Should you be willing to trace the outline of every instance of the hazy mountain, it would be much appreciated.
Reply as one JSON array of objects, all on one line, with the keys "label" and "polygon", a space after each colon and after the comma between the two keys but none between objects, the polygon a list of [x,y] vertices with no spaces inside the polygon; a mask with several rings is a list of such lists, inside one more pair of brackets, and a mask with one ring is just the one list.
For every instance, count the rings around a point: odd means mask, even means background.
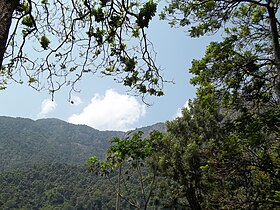
[{"label": "hazy mountain", "polygon": [[[127,133],[119,131],[100,131],[84,125],[75,125],[56,119],[42,119],[34,121],[34,120],[22,118],[0,117],[0,170],[7,169],[30,166],[36,164],[50,163],[54,162],[72,164],[84,164],[87,158],[91,155],[95,155],[100,158],[104,157],[106,149],[110,146],[110,141],[115,137],[123,137],[127,135]],[[154,125],[138,129],[136,130],[143,130],[144,133],[148,133],[153,130],[158,130],[165,131],[164,123],[159,123]]]},{"label": "hazy mountain", "polygon": [[135,130],[129,131],[125,134],[128,135],[135,132],[142,131],[143,133],[143,138],[147,138],[149,135],[149,133],[155,130],[163,132],[166,132],[166,127],[164,123],[157,123],[153,125],[140,128],[136,128]]}]

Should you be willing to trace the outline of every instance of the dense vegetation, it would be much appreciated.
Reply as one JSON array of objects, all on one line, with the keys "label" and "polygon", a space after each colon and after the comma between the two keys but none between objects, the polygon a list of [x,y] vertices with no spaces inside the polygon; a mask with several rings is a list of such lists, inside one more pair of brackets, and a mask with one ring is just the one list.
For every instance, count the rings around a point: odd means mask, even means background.
[{"label": "dense vegetation", "polygon": [[[108,139],[101,142],[107,145],[102,151],[104,156],[91,146],[89,151],[94,154],[87,160],[87,168],[92,174],[92,179],[86,179],[91,175],[73,171],[75,175],[71,175],[69,185],[86,198],[81,202],[68,191],[62,180],[68,183],[67,171],[77,170],[66,165],[57,165],[45,166],[55,171],[52,179],[46,179],[46,183],[27,191],[17,191],[19,186],[26,190],[26,185],[19,180],[25,180],[31,187],[36,177],[47,177],[39,171],[46,170],[37,166],[29,171],[4,172],[1,176],[4,182],[1,204],[5,208],[20,208],[26,205],[30,208],[99,209],[146,209],[161,208],[198,210],[205,209],[277,209],[280,205],[280,87],[279,0],[216,0],[172,0],[159,16],[163,19],[168,19],[171,26],[187,27],[190,37],[198,37],[222,30],[223,36],[221,42],[210,42],[202,59],[193,61],[190,71],[193,75],[191,83],[197,87],[197,96],[183,110],[183,116],[167,123],[167,133],[153,132],[149,135],[138,132],[127,135],[116,136],[109,147]],[[71,33],[75,34],[74,25],[79,21],[88,27],[87,38],[96,42],[93,52],[98,55],[111,55],[100,67],[105,67],[105,74],[114,75],[126,72],[121,82],[142,94],[163,95],[161,89],[162,79],[149,52],[144,28],[149,27],[149,22],[155,14],[157,4],[151,0],[141,4],[131,1],[90,1],[72,2],[70,11],[80,16],[73,23],[70,17]],[[86,155],[89,134],[83,126],[65,130],[65,126],[55,121],[45,124],[42,133],[38,127],[34,130],[37,142],[30,138],[31,134],[27,128],[28,120],[15,128],[5,117],[1,136],[4,140],[0,146],[4,168],[24,165],[27,160],[32,160],[33,148],[43,152],[36,159],[68,163],[81,162],[80,154]],[[40,20],[35,20],[32,13],[33,1],[27,1],[18,14],[29,30],[23,39],[42,36],[41,31],[35,27]],[[127,36],[121,37],[123,31],[135,38],[139,38],[141,58],[130,55],[125,43]],[[4,64],[2,68],[3,77],[13,73],[10,69],[23,66],[24,58],[15,56],[22,53],[21,49],[7,56],[17,59],[16,63]],[[47,63],[52,54],[62,49],[51,50],[50,41],[45,35],[39,39],[44,50],[50,50],[50,54],[44,62]],[[70,84],[74,85],[87,70],[87,62],[93,61],[86,56],[83,65],[70,68],[70,73],[78,68],[82,72]],[[24,192],[30,197],[29,193],[38,194],[43,193],[38,200],[23,199],[24,195],[12,196]],[[52,92],[56,90],[52,79],[58,74],[49,68],[53,65],[47,65],[51,81],[50,88]],[[98,179],[98,187],[105,186],[97,198],[92,193],[98,192],[97,187],[86,189],[86,185],[94,186]],[[31,83],[38,84],[36,71],[34,76],[27,74]],[[57,54],[58,58],[67,57],[59,60],[70,64],[67,54]],[[66,27],[67,12],[61,9],[62,21]],[[57,35],[54,24],[48,32]],[[48,14],[48,1],[41,1],[40,5],[44,4]],[[10,9],[10,14],[19,7],[19,3]],[[83,136],[76,136],[77,129],[83,131]],[[76,140],[69,147],[69,141],[74,135]],[[76,182],[72,179],[76,174],[80,179]],[[81,183],[87,193],[80,192]],[[85,45],[87,52],[93,48],[89,45]],[[5,78],[0,87],[6,88]],[[64,63],[58,73],[65,70]],[[0,7],[6,1],[0,0]],[[22,146],[23,150],[17,149],[18,145]],[[66,153],[60,152],[61,148],[65,149]],[[102,54],[99,48],[106,49]],[[42,25],[41,30],[49,26]],[[75,40],[69,44],[75,46]],[[58,176],[63,169],[63,176]],[[101,24],[103,31],[97,26]],[[67,41],[72,39],[66,36]],[[71,159],[74,153],[75,160]],[[19,139],[13,137],[19,135]]]},{"label": "dense vegetation", "polygon": [[[1,164],[0,183],[0,209],[78,209],[82,210],[95,209],[114,209],[116,197],[113,183],[116,179],[116,174],[111,174],[109,179],[103,177],[99,177],[94,174],[88,172],[86,167],[84,166],[88,157],[93,154],[97,155],[100,158],[105,157],[105,152],[108,148],[113,137],[121,137],[128,136],[130,133],[111,131],[99,131],[86,126],[74,125],[55,119],[47,119],[35,121],[21,118],[0,117],[0,157]],[[129,190],[126,194],[132,194],[134,199],[139,195],[137,178],[132,178],[128,184]],[[164,131],[165,129],[164,124],[161,123],[139,129],[148,132],[157,129]],[[124,209],[129,209],[131,205],[123,200],[120,204]]]},{"label": "dense vegetation", "polygon": [[49,163],[53,162],[83,165],[88,157],[94,153],[99,157],[103,157],[111,139],[116,136],[122,136],[126,134],[124,132],[104,131],[99,131],[83,125],[74,125],[55,119],[47,119],[34,121],[29,119],[2,117],[0,117],[0,169],[6,169],[10,168],[31,166],[39,162],[42,163]]},{"label": "dense vegetation", "polygon": [[86,172],[86,170],[80,167],[63,164],[45,164],[26,169],[17,170],[1,173],[0,176],[1,183],[0,198],[0,209],[6,210],[15,209],[24,209],[28,210],[35,209],[49,209],[66,210],[77,209],[81,210],[100,209],[114,209],[114,199],[112,187],[106,180],[95,176]]},{"label": "dense vegetation", "polygon": [[42,165],[26,169],[16,170],[5,172],[0,174],[1,186],[0,195],[1,197],[0,208],[3,209],[73,209],[73,207],[78,207],[78,209],[89,209],[90,206],[98,205],[98,200],[94,200],[97,199],[102,200],[102,196],[98,195],[98,190],[93,190],[98,180],[84,171],[77,167],[63,164]]},{"label": "dense vegetation", "polygon": [[[192,0],[188,1],[172,0],[161,14],[161,19],[168,19],[172,26],[176,25],[187,28],[190,36],[195,37],[212,34],[222,29],[223,35],[221,42],[211,42],[200,60],[193,60],[190,72],[194,75],[190,82],[197,87],[197,97],[188,103],[188,107],[183,110],[183,116],[167,124],[167,134],[153,138],[143,139],[136,137],[121,140],[117,139],[109,150],[105,162],[100,161],[93,156],[90,160],[92,171],[98,170],[106,174],[109,168],[114,171],[118,171],[125,162],[132,166],[136,163],[135,172],[139,163],[146,163],[150,169],[150,176],[154,177],[148,185],[158,189],[163,189],[168,196],[158,194],[162,201],[171,208],[177,208],[198,210],[203,209],[277,209],[280,205],[280,144],[279,140],[280,132],[280,80],[279,7],[279,1],[275,0],[260,1],[256,0],[246,0],[236,1]],[[116,192],[118,197],[122,198],[122,191],[119,187]]]}]

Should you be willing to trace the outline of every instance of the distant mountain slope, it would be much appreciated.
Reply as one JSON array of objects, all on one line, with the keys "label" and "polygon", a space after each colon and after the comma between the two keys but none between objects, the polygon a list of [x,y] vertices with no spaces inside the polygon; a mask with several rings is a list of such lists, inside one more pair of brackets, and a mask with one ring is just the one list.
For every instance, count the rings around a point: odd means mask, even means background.
[{"label": "distant mountain slope", "polygon": [[136,128],[135,130],[129,131],[125,134],[127,135],[131,135],[129,134],[137,132],[139,131],[142,131],[143,133],[143,138],[145,138],[149,137],[149,135],[152,131],[156,130],[162,132],[166,132],[166,127],[164,123],[157,123],[153,125],[140,128]]},{"label": "distant mountain slope", "polygon": [[0,117],[0,169],[5,169],[17,167],[29,166],[38,163],[43,163],[56,162],[72,164],[84,164],[86,160],[89,156],[94,154],[100,158],[104,156],[106,148],[108,148],[110,140],[114,137],[121,137],[125,135],[125,132],[111,131],[99,131],[84,125],[75,125],[56,119],[44,119],[35,121],[28,119],[4,117]]},{"label": "distant mountain slope", "polygon": [[[30,166],[36,164],[50,163],[55,162],[59,163],[76,164],[80,165],[85,163],[86,159],[91,155],[95,155],[100,158],[104,157],[106,149],[110,146],[110,140],[115,137],[123,137],[127,135],[127,133],[119,131],[100,131],[84,125],[75,125],[56,119],[43,119],[35,121],[28,119],[22,118],[0,117],[0,170]],[[145,137],[153,130],[165,131],[165,127],[163,123],[159,123],[154,125],[138,129],[143,131]]]}]

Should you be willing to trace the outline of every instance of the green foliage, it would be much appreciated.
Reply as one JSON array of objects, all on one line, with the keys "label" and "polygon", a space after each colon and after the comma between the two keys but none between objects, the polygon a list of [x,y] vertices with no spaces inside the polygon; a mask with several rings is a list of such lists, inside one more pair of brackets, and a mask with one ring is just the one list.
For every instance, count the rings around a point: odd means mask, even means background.
[{"label": "green foliage", "polygon": [[[146,95],[162,96],[164,80],[160,74],[160,70],[155,61],[155,54],[151,42],[149,42],[146,30],[152,18],[156,15],[157,3],[151,0],[142,2],[134,1],[108,1],[104,0],[92,1],[87,0],[79,1],[67,1],[63,2],[55,0],[53,1],[41,0],[37,2],[27,1],[21,2],[16,8],[14,13],[12,34],[6,39],[8,40],[6,54],[4,63],[0,58],[0,65],[10,66],[10,71],[5,71],[5,75],[9,76],[9,80],[22,81],[15,72],[21,72],[28,77],[43,78],[40,76],[45,70],[50,73],[45,85],[39,80],[30,86],[36,89],[40,89],[41,84],[53,93],[60,88],[54,87],[55,85],[61,86],[68,84],[74,89],[76,84],[85,73],[101,73],[107,76],[114,76],[116,81],[123,84],[136,93],[144,97]],[[32,51],[24,51],[25,45],[29,45],[36,51],[36,59],[33,59]],[[75,74],[71,69],[59,68],[65,66],[76,66]],[[35,44],[38,40],[43,51],[38,50]],[[61,76],[68,82],[61,82]],[[154,78],[157,78],[157,82],[154,82]],[[23,33],[18,33],[19,29]],[[150,73],[150,77],[145,76]]]},{"label": "green foliage", "polygon": [[[56,162],[60,163],[80,165],[84,165],[88,157],[93,154],[102,159],[106,156],[105,152],[110,146],[110,141],[113,137],[117,137],[121,138],[127,134],[125,132],[115,131],[101,131],[82,125],[73,125],[57,119],[44,119],[35,121],[28,119],[20,118],[0,117],[0,167],[1,171],[16,168],[20,168],[29,167],[35,164],[40,164]],[[148,133],[155,129],[164,130],[164,125],[161,123],[154,126],[150,126],[143,128],[144,136],[148,138]]]},{"label": "green foliage", "polygon": [[30,76],[28,83],[33,83],[37,81],[35,78],[31,77]]},{"label": "green foliage", "polygon": [[130,136],[126,137],[125,139],[115,138],[111,141],[111,147],[107,151],[107,157],[105,161],[98,160],[96,156],[90,157],[87,162],[89,166],[89,170],[93,172],[100,171],[101,173],[111,171],[112,169],[114,170],[124,164],[128,161],[136,162],[143,161],[151,156],[153,151],[153,145],[162,138],[163,133],[156,131],[150,132],[150,138],[142,139],[143,131],[139,131],[134,133]]},{"label": "green foliage", "polygon": [[30,28],[34,26],[33,21],[30,15],[26,16],[22,19],[22,24],[24,24],[26,26],[30,27]]},{"label": "green foliage", "polygon": [[[95,162],[105,156],[105,150],[109,148],[109,139],[115,138],[113,143],[115,147],[111,150],[111,155],[115,157],[117,148],[127,153],[122,168],[122,182],[126,183],[125,188],[122,188],[122,195],[133,200],[130,201],[144,201],[140,180],[142,179],[146,194],[145,195],[149,196],[149,189],[154,189],[154,185],[151,185],[153,178],[149,176],[150,172],[147,168],[147,164],[143,161],[139,162],[132,150],[137,151],[137,155],[141,153],[142,157],[152,155],[151,145],[144,145],[150,141],[142,141],[138,135],[138,130],[128,139],[130,143],[126,143],[116,136],[121,137],[128,134],[121,132],[101,132],[86,126],[74,125],[55,119],[50,119],[34,121],[29,119],[0,117],[0,159],[1,163],[0,184],[0,209],[77,209],[81,210],[100,209],[114,209],[116,200],[116,190],[112,184],[118,181],[118,174],[110,170],[109,177],[97,177],[81,168],[81,167],[92,152],[99,157],[91,158],[91,162]],[[149,136],[148,133],[156,128],[161,130],[165,127],[161,123],[156,125],[143,128],[143,136]],[[131,209],[132,205],[123,200],[120,203],[120,209]],[[133,156],[137,159],[129,161],[137,165],[133,167],[128,167],[128,156]],[[154,194],[148,200],[151,202],[146,204],[148,208],[152,208],[154,199]],[[155,140],[161,137],[155,131],[152,138]],[[119,157],[125,157],[120,155],[114,160],[119,160]],[[143,146],[143,148],[138,149],[137,146]],[[139,171],[141,171],[141,179],[139,176]],[[134,170],[138,168],[137,174]]]},{"label": "green foliage", "polygon": [[150,0],[146,2],[140,10],[137,21],[136,22],[140,28],[148,27],[150,21],[155,15],[157,7],[157,4],[151,0]]},{"label": "green foliage", "polygon": [[92,14],[95,18],[96,23],[97,22],[100,22],[104,20],[105,13],[104,15],[102,8],[103,7],[100,7],[96,9],[93,9]]},{"label": "green foliage", "polygon": [[47,50],[50,43],[50,41],[47,36],[46,37],[45,35],[41,37],[40,40],[41,47],[45,50]]},{"label": "green foliage", "polygon": [[[190,72],[195,75],[191,80],[192,85],[197,86],[197,98],[183,112],[183,117],[167,123],[169,134],[158,148],[161,170],[170,185],[169,194],[176,194],[168,205],[177,205],[192,209],[274,209],[279,205],[280,201],[277,195],[279,184],[279,126],[280,122],[279,109],[279,66],[274,61],[279,60],[279,51],[275,50],[279,45],[277,36],[279,27],[271,28],[274,19],[279,20],[276,16],[279,2],[272,6],[267,2],[243,1],[189,1],[185,2],[174,0],[165,8],[165,12],[161,14],[161,18],[170,20],[171,25],[191,26],[188,31],[193,38],[214,33],[224,28],[223,40],[219,42],[211,42],[207,48],[204,57],[199,60],[193,60]],[[273,7],[275,14],[269,10]]]},{"label": "green foliage", "polygon": [[[107,178],[115,189],[116,197],[116,209],[120,209],[121,205],[127,204],[136,209],[148,209],[155,205],[151,201],[156,199],[153,193],[156,187],[157,177],[157,167],[150,168],[146,166],[147,161],[151,161],[154,162],[154,145],[163,138],[163,134],[157,131],[150,132],[150,138],[142,138],[143,132],[138,131],[124,139],[116,138],[111,141],[112,145],[107,151],[107,158],[103,161],[94,156],[90,157],[87,162],[88,168],[89,171]],[[115,179],[111,178],[112,174],[116,174],[117,178]]]},{"label": "green foliage", "polygon": [[[182,26],[191,26],[189,30],[191,37],[197,37],[217,32],[219,30],[224,30],[223,41],[210,43],[205,53],[205,56],[200,60],[194,60],[190,72],[196,75],[191,82],[199,87],[197,92],[199,97],[207,100],[207,95],[212,94],[215,92],[224,105],[235,106],[239,106],[249,101],[253,103],[266,103],[270,100],[275,100],[272,95],[276,96],[276,102],[280,96],[279,91],[278,77],[280,69],[277,63],[280,59],[279,51],[274,49],[279,48],[279,27],[271,28],[273,21],[278,21],[277,12],[279,1],[272,5],[268,2],[242,1],[199,1],[193,0],[186,3],[178,0],[173,0],[160,17],[168,19],[171,18],[171,22],[179,24]],[[274,11],[273,15],[270,10],[271,6]]]},{"label": "green foliage", "polygon": [[[279,104],[280,92],[279,63],[280,59],[279,48],[279,26],[278,13],[279,1],[239,1],[204,1],[192,0],[188,1],[172,0],[160,15],[160,19],[169,19],[171,25],[190,26],[189,33],[191,37],[198,37],[224,29],[222,41],[210,43],[202,59],[193,60],[190,71],[194,76],[190,82],[197,87],[197,97],[183,111],[183,116],[167,123],[168,133],[152,132],[150,137],[144,137],[142,132],[135,132],[124,138],[115,137],[107,151],[105,161],[94,155],[88,159],[87,166],[89,171],[106,178],[101,182],[106,184],[105,191],[97,191],[98,200],[89,202],[86,196],[76,197],[74,201],[64,194],[64,185],[48,186],[37,191],[44,191],[42,209],[55,208],[100,209],[105,202],[108,208],[123,209],[145,209],[157,207],[179,209],[276,209],[280,204],[280,175],[279,161],[280,111]],[[81,57],[86,56],[85,61],[82,65],[82,72],[91,71],[86,69],[87,64],[97,60],[100,55],[106,63],[101,62],[102,72],[107,75],[116,75],[125,73],[120,82],[142,94],[162,96],[161,84],[162,80],[154,63],[149,54],[145,31],[156,12],[157,4],[151,0],[144,3],[106,1],[94,2],[85,0],[76,6],[69,19],[62,21],[64,28],[74,13],[76,18],[70,27],[72,31],[64,30],[62,44],[71,42],[70,48],[83,40],[78,37],[87,37],[86,52],[80,52]],[[24,39],[32,33],[33,22],[30,13],[31,6],[24,2],[19,11],[25,15],[21,22],[28,27],[23,30]],[[9,193],[2,192],[0,199],[4,209],[18,208],[19,197],[11,197]],[[1,146],[6,151],[17,144],[10,140],[19,131],[23,131],[23,137],[26,137],[26,127],[15,130]],[[36,148],[41,148],[41,140],[45,135],[57,140],[62,137],[55,138],[52,129],[59,133],[64,129],[56,130],[52,127],[39,134]],[[26,155],[15,149],[13,159],[7,152],[5,161],[24,159]],[[43,50],[49,50],[50,41],[45,34],[39,39]],[[130,37],[140,39],[140,50],[129,46]],[[73,32],[77,22],[85,28],[82,34]],[[64,60],[68,55],[56,51],[58,61]],[[16,177],[9,179],[10,175],[4,175],[4,180],[20,182]],[[58,63],[62,70],[66,70],[67,63]],[[49,140],[53,148],[59,148],[62,144],[58,145]],[[76,64],[69,72],[77,71],[80,67]],[[48,27],[46,31],[52,31],[55,35],[58,30]],[[63,7],[63,17],[70,8]],[[1,130],[0,136],[6,136],[6,130]],[[78,147],[84,146],[87,142],[79,142]],[[36,31],[36,37],[40,37],[42,33]],[[1,74],[6,71],[5,65],[1,70]],[[89,56],[88,52],[93,52],[93,59]],[[49,156],[56,157],[54,153],[48,153]],[[5,87],[4,79],[0,87]],[[46,12],[51,11],[44,5]],[[22,146],[30,149],[28,144]],[[83,152],[88,147],[82,147]]]},{"label": "green foliage", "polygon": [[238,52],[233,48],[238,44],[237,36],[229,38],[225,38],[223,42],[218,43],[212,42],[207,49],[204,57],[200,60],[194,60],[190,72],[197,76],[191,79],[191,83],[195,85],[201,85],[197,92],[198,96],[207,100],[207,96],[215,91],[218,97],[221,97],[223,105],[231,106],[237,104],[241,105],[250,101],[255,101],[267,103],[268,99],[272,99],[272,95],[275,90],[272,85],[273,81],[273,72],[265,66],[258,62],[257,55],[249,51],[245,51],[244,54]]},{"label": "green foliage", "polygon": [[126,134],[123,132],[103,131],[99,131],[86,126],[74,125],[55,119],[50,119],[33,121],[28,119],[16,118],[0,117],[0,163],[0,169],[5,170],[15,168],[20,168],[29,167],[35,164],[39,164],[56,162],[79,165],[83,165],[89,156],[93,153],[100,158],[104,157],[106,149],[108,148],[110,139],[117,136],[121,137]]},{"label": "green foliage", "polygon": [[[110,189],[106,180],[102,180],[98,177],[94,177],[83,169],[79,167],[62,164],[44,164],[39,166],[35,166],[27,169],[15,170],[0,173],[1,186],[0,195],[0,208],[3,209],[65,209],[69,210],[74,209],[85,210],[96,209],[100,210],[105,208],[105,206],[110,206]],[[104,193],[100,193],[101,190]]]},{"label": "green foliage", "polygon": [[255,2],[239,1],[240,2],[232,1],[217,1],[213,0],[209,1],[203,1],[203,2],[195,0],[188,1],[187,3],[177,0],[173,0],[169,5],[165,7],[164,11],[160,15],[161,19],[169,19],[172,24],[178,24],[182,26],[192,25],[189,30],[191,37],[197,37],[202,36],[206,34],[210,34],[215,32],[221,28],[223,28],[226,23],[230,22],[234,26],[238,25],[247,27],[249,30],[247,23],[261,25],[263,24],[263,20],[268,17],[265,17],[266,9],[267,4],[259,4]]},{"label": "green foliage", "polygon": [[16,9],[17,11],[22,12],[25,14],[28,14],[30,11],[30,6],[28,2],[26,1],[24,1],[21,5],[20,3]]},{"label": "green foliage", "polygon": [[164,183],[161,187],[170,194],[173,195],[169,201],[164,199],[166,195],[161,195],[166,206],[180,206],[186,209],[264,209],[268,208],[273,209],[277,207],[280,201],[277,196],[277,192],[280,186],[279,177],[279,142],[278,138],[280,121],[279,109],[267,108],[265,112],[259,115],[252,115],[248,111],[247,116],[241,115],[235,119],[217,105],[211,102],[214,108],[210,109],[206,109],[202,107],[198,98],[193,102],[189,103],[189,108],[183,109],[183,116],[171,122],[167,122],[168,134],[163,140],[158,143],[156,149],[159,159],[159,167]]}]

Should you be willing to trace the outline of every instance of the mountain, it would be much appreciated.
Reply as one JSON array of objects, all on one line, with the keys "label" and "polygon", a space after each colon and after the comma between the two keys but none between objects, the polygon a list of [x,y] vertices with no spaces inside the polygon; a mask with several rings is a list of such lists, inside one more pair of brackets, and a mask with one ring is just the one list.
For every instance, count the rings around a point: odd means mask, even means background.
[{"label": "mountain", "polygon": [[167,131],[166,127],[164,123],[157,123],[153,125],[140,128],[136,128],[135,130],[129,131],[125,134],[127,135],[131,135],[129,134],[137,132],[140,131],[144,132],[143,133],[143,138],[145,138],[149,137],[149,135],[152,131],[156,130],[158,131],[165,132]]},{"label": "mountain", "polygon": [[[0,117],[0,170],[4,170],[29,166],[37,164],[55,163],[53,162],[79,165],[83,165],[89,156],[94,155],[100,158],[104,158],[106,150],[110,145],[110,141],[115,137],[121,138],[129,134],[121,131],[100,131],[84,125],[75,125],[56,119],[42,119],[34,121],[34,120],[22,118]],[[159,123],[152,126],[136,129],[136,131],[141,130],[144,132],[144,136],[148,136],[149,131],[156,130],[165,131],[164,123]]]},{"label": "mountain", "polygon": [[[100,158],[105,157],[106,150],[110,145],[110,141],[115,137],[124,138],[132,133],[140,130],[144,132],[143,136],[147,136],[153,130],[159,130],[164,131],[165,127],[163,123],[159,123],[154,125],[141,128],[129,132],[113,131],[100,131],[84,125],[75,125],[56,119],[48,119],[34,120],[22,118],[0,117],[0,209],[6,210],[19,209],[63,209],[91,210],[114,209],[115,203],[115,189],[111,182],[105,178],[97,176],[92,173],[88,173],[83,166],[88,158],[92,155],[98,156]],[[132,179],[128,187],[134,190],[132,194],[133,198],[141,198],[141,191],[137,191],[139,184],[136,179]],[[131,206],[126,202],[121,202],[121,209],[131,209]],[[111,179],[116,180],[113,173]]]}]

